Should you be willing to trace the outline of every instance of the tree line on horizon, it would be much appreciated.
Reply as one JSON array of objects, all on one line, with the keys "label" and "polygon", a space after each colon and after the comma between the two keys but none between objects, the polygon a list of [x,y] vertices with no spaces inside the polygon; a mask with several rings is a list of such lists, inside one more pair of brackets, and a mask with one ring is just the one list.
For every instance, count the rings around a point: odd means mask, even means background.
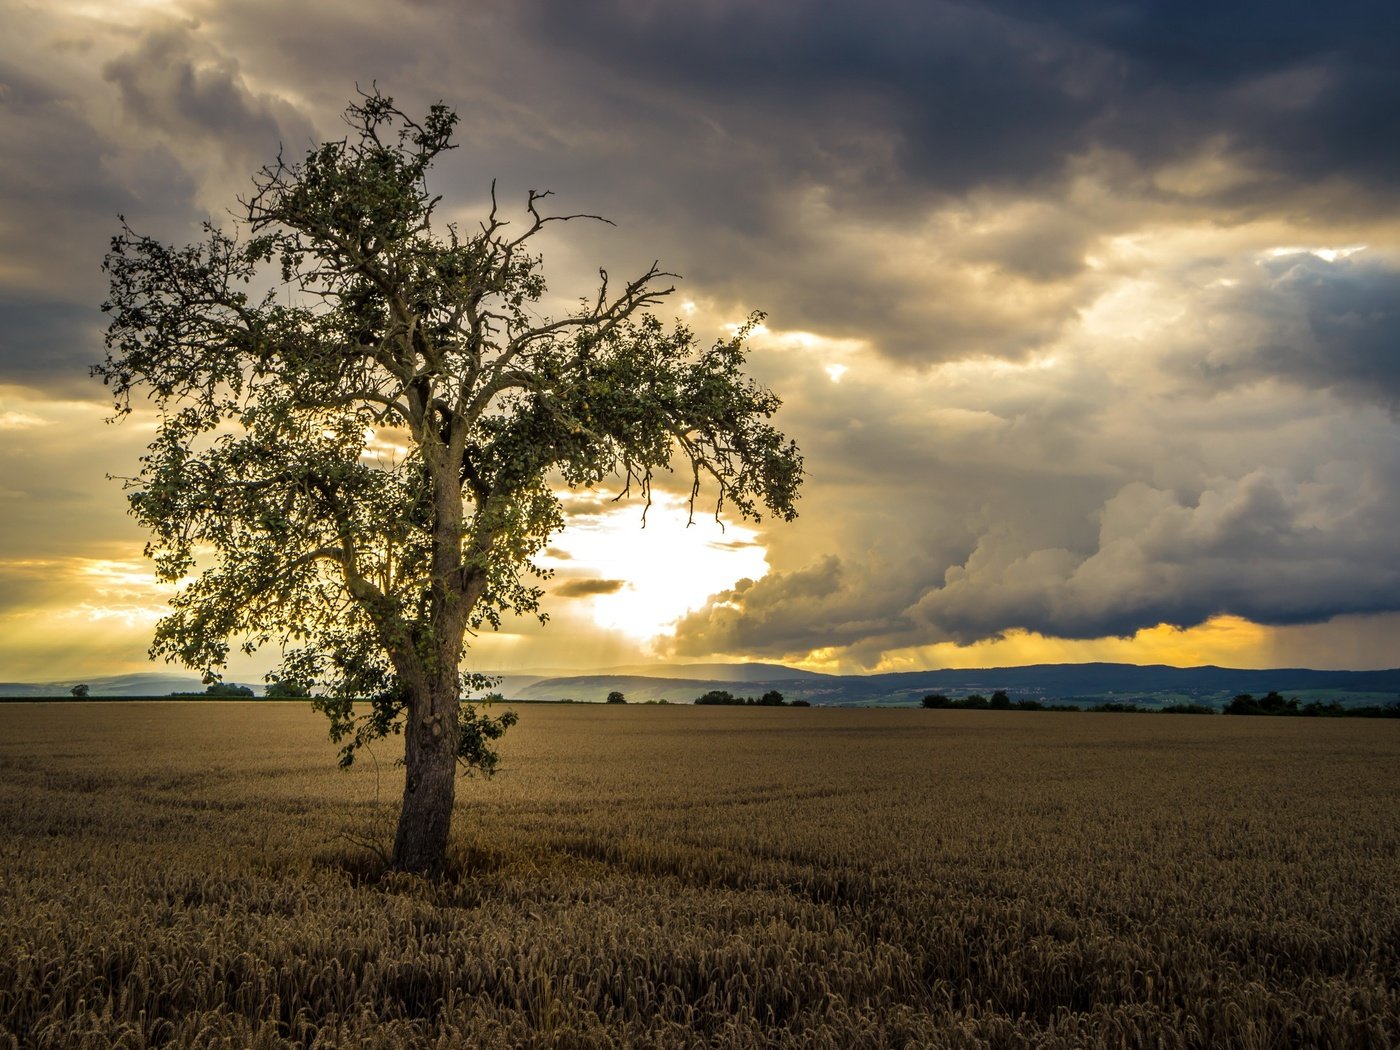
[{"label": "tree line on horizon", "polygon": [[809,702],[801,699],[788,701],[780,691],[770,690],[758,698],[752,697],[737,697],[728,690],[716,689],[707,692],[693,701],[693,705],[706,706],[722,706],[807,707],[811,706]]},{"label": "tree line on horizon", "polygon": [[[928,709],[1054,711],[1109,713],[1217,714],[1217,709],[1211,705],[1189,702],[1156,707],[1116,701],[1101,703],[1086,707],[1076,704],[1050,704],[1030,699],[1012,700],[1004,690],[997,690],[989,697],[976,693],[955,699],[936,692],[922,697],[921,708]],[[1228,715],[1390,718],[1400,717],[1400,701],[1385,705],[1371,705],[1348,708],[1335,699],[1327,703],[1316,701],[1301,703],[1297,697],[1285,700],[1278,692],[1271,690],[1265,697],[1257,699],[1251,694],[1238,694],[1219,711]]]},{"label": "tree line on horizon", "polygon": [[[978,692],[955,698],[941,693],[926,694],[919,703],[923,709],[1046,711],[1105,713],[1140,713],[1269,716],[1381,718],[1400,718],[1400,701],[1347,708],[1339,700],[1302,702],[1296,697],[1286,699],[1274,689],[1259,699],[1248,693],[1238,694],[1221,708],[1194,702],[1154,706],[1113,700],[1087,706],[1071,703],[1055,704],[1027,698],[1013,700],[1005,690],[996,690],[989,697]],[[696,706],[811,707],[809,700],[787,700],[779,690],[769,690],[760,697],[738,696],[727,690],[714,688],[691,701]],[[257,698],[252,688],[234,683],[214,682],[202,691],[181,691],[168,694],[173,698],[248,699]],[[272,682],[264,689],[263,699],[307,699],[311,692],[299,684],[285,679]],[[78,684],[69,691],[75,699],[88,699],[91,691],[86,684]],[[613,690],[607,695],[606,704],[627,704],[624,692]],[[666,704],[665,699],[646,701],[651,704]],[[572,703],[571,698],[556,702]]]}]

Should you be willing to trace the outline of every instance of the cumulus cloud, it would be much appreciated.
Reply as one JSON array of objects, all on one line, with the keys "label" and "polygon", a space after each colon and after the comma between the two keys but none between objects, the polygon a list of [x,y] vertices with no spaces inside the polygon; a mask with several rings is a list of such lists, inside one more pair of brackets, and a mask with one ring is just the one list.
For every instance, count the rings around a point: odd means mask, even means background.
[{"label": "cumulus cloud", "polygon": [[751,586],[731,589],[679,622],[673,647],[686,655],[747,651],[789,660],[815,651],[843,653],[847,661],[870,665],[901,649],[947,641],[966,644],[1020,630],[1067,638],[1123,636],[1164,623],[1188,628],[1225,614],[1275,626],[1400,610],[1400,559],[1389,539],[1400,510],[1400,459],[1387,374],[1389,309],[1389,271],[1354,256],[1279,255],[1234,249],[1206,266],[1147,268],[1153,277],[1105,294],[1114,300],[1077,322],[1042,359],[1019,366],[952,362],[922,377],[895,381],[874,356],[847,355],[851,374],[840,385],[800,379],[802,361],[791,358],[781,384],[798,392],[794,425],[820,469],[808,491],[826,525],[791,542],[794,549],[821,544],[825,557],[792,558],[785,531],[770,533],[770,557],[781,569]]},{"label": "cumulus cloud", "polygon": [[[716,595],[708,606],[680,620],[673,648],[684,655],[750,651],[788,659],[817,650],[845,649],[854,660],[873,663],[890,650],[945,641],[967,644],[1018,629],[1067,638],[1123,636],[1163,623],[1187,628],[1226,613],[1264,624],[1316,623],[1349,614],[1397,611],[1400,562],[1388,538],[1400,504],[1400,485],[1332,463],[1330,471],[1303,481],[1269,469],[1226,480],[1191,497],[1132,481],[1095,510],[1098,533],[1085,529],[1088,550],[1056,545],[1030,514],[986,525],[965,557],[943,567],[915,555],[893,567],[869,553],[827,557],[807,567],[741,585]],[[901,550],[917,551],[917,539]]]},{"label": "cumulus cloud", "polygon": [[1336,615],[1394,609],[1400,560],[1384,552],[1384,525],[1399,508],[1391,493],[1380,507],[1360,493],[1325,484],[1306,484],[1261,471],[1236,479],[1224,479],[1191,501],[1137,482],[1125,487],[1101,508],[1097,549],[1087,558],[1059,548],[1028,549],[1024,536],[985,535],[966,563],[950,568],[942,585],[927,592],[911,611],[916,620],[960,642],[996,635],[1011,626],[1078,639],[1128,633],[1161,623],[1191,627],[1219,614],[1232,613],[1265,624],[1324,621]]}]

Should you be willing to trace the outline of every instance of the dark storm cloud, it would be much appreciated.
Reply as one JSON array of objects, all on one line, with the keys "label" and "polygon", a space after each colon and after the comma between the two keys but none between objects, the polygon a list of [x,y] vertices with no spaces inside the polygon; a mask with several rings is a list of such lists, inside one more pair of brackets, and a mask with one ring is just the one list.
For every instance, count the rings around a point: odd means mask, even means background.
[{"label": "dark storm cloud", "polygon": [[[1400,10],[1364,0],[1334,4],[1246,3],[961,4],[900,0],[854,5],[795,0],[757,5],[724,1],[683,5],[620,2],[584,7],[559,0],[540,0],[523,6],[525,23],[544,40],[659,93],[675,92],[715,107],[743,126],[743,113],[768,123],[769,133],[788,150],[783,171],[829,179],[834,168],[858,179],[861,194],[893,190],[897,200],[916,185],[946,194],[994,183],[1026,184],[1059,173],[1065,158],[1093,144],[1149,155],[1189,148],[1222,131],[1265,155],[1274,170],[1306,179],[1337,172],[1383,185],[1394,177],[1400,146],[1391,130],[1400,111]],[[863,123],[893,136],[891,164],[873,164],[875,153],[855,151],[847,121]]]},{"label": "dark storm cloud", "polygon": [[101,65],[102,77],[116,88],[122,119],[112,124],[109,109],[62,70],[0,68],[6,149],[0,157],[0,204],[11,235],[0,249],[7,262],[0,277],[0,320],[7,335],[0,343],[0,380],[90,396],[98,389],[87,377],[88,366],[101,358],[105,319],[98,309],[107,289],[100,263],[122,214],[141,232],[179,242],[196,237],[200,190],[227,183],[235,187],[218,208],[237,206],[232,194],[245,190],[253,169],[274,157],[279,141],[310,143],[310,127],[286,104],[252,95],[242,84],[236,63],[197,37],[194,24],[169,22],[155,26],[126,39],[124,49]]},{"label": "dark storm cloud", "polygon": [[102,316],[98,310],[105,288],[99,265],[120,213],[155,221],[155,228],[165,231],[194,191],[190,180],[164,149],[151,150],[145,157],[123,159],[78,98],[21,70],[1,69],[0,122],[6,145],[0,152],[0,209],[6,229],[0,252],[0,381],[70,392],[90,387],[86,368],[100,356]]},{"label": "dark storm cloud", "polygon": [[[1290,5],[1086,4],[1067,9],[1016,3],[959,4],[897,0],[858,5],[797,0],[756,4],[615,2],[595,5],[535,0],[463,10],[433,3],[410,6],[391,22],[347,9],[334,39],[312,44],[321,19],[277,4],[245,5],[238,20],[216,7],[204,12],[205,25],[169,21],[146,29],[100,66],[132,123],[172,140],[225,154],[231,197],[283,141],[295,154],[312,132],[291,106],[247,86],[244,67],[297,84],[297,95],[340,104],[356,83],[378,79],[413,106],[442,97],[462,111],[464,152],[453,161],[483,188],[495,174],[508,196],[531,186],[557,188],[570,207],[603,211],[622,225],[608,243],[648,241],[642,266],[657,255],[711,294],[742,306],[766,308],[783,325],[867,337],[881,353],[916,365],[977,354],[1018,358],[1055,339],[1092,297],[1094,284],[1074,285],[1099,237],[1122,230],[1125,218],[1096,207],[1053,206],[1073,159],[1098,148],[1122,151],[1129,159],[1116,178],[1138,191],[1154,166],[1188,160],[1214,140],[1231,156],[1263,167],[1253,178],[1192,195],[1192,203],[1250,212],[1330,175],[1365,184],[1354,203],[1394,191],[1396,135],[1377,133],[1395,125],[1400,87],[1394,13],[1359,4],[1329,5],[1324,13]],[[881,250],[881,232],[908,236],[928,211],[989,188],[1040,202],[1039,210],[1012,227],[974,236],[934,227],[926,235],[946,269],[981,263],[1055,291],[1053,300],[1023,311],[970,308],[968,290],[934,282]],[[871,238],[862,249],[834,236],[830,214],[802,206],[809,193]],[[319,115],[322,133],[337,133],[333,108]],[[469,43],[472,62],[453,61]]]},{"label": "dark storm cloud", "polygon": [[[627,195],[604,206],[625,227],[644,222],[664,258],[713,295],[768,310],[785,325],[867,337],[890,356],[916,364],[979,353],[1017,357],[1053,338],[1078,305],[1073,293],[1033,318],[1003,311],[971,312],[961,288],[942,290],[904,264],[903,255],[935,259],[920,247],[918,229],[928,210],[977,187],[1037,184],[1058,177],[1067,156],[1087,144],[1086,131],[1101,103],[1089,85],[1112,72],[1068,37],[1026,32],[1013,21],[957,5],[895,3],[862,7],[814,3],[658,5],[612,4],[603,12],[541,1],[521,8],[526,29],[557,51],[563,77],[596,85],[615,100],[601,147],[634,161],[639,176],[618,187]],[[1076,275],[1094,231],[1081,217],[1044,215],[1021,230],[1005,230],[967,246],[970,257],[1040,281]],[[925,232],[949,265],[958,263],[957,237],[935,228]],[[883,231],[906,239],[898,254],[878,242]]]},{"label": "dark storm cloud", "polygon": [[558,0],[527,4],[533,29],[543,37],[667,93],[676,92],[722,108],[738,125],[783,116],[769,131],[787,148],[786,171],[827,179],[833,174],[859,180],[866,193],[896,173],[881,163],[882,133],[890,136],[894,164],[949,193],[992,179],[1018,179],[1028,172],[1054,168],[1083,139],[1073,131],[1084,128],[1099,105],[1090,92],[1101,56],[1060,33],[1054,35],[968,5],[899,1],[858,5],[814,2],[658,4],[617,2],[585,8]]},{"label": "dark storm cloud", "polygon": [[[516,7],[521,33],[553,54],[543,84],[567,87],[547,108],[555,125],[592,128],[571,175],[589,183],[588,166],[621,162],[633,173],[601,207],[627,230],[643,224],[664,258],[714,295],[767,310],[784,325],[869,338],[877,350],[903,363],[922,364],[977,354],[1016,359],[1052,342],[1092,299],[1097,286],[1084,275],[1098,240],[1131,228],[1137,217],[1098,195],[1071,208],[1054,202],[1088,169],[1108,190],[1227,221],[1258,214],[1275,201],[1354,217],[1394,196],[1398,137],[1380,132],[1400,122],[1400,58],[1392,13],[1373,18],[1374,5],[1342,4],[1335,14],[1291,6],[1106,4],[1050,9],[1044,5],[887,2],[859,5],[810,2],[580,5],[538,0]],[[926,228],[924,258],[951,276],[977,263],[1040,285],[1050,299],[1024,311],[972,308],[973,289],[917,271],[919,227],[929,213],[956,214],[957,201],[987,192],[1036,203],[1009,228],[973,234],[955,224]],[[1200,183],[1164,175],[1207,154],[1218,155],[1231,177]],[[869,237],[862,250],[840,234],[857,226]],[[881,243],[881,236],[904,238],[902,254]],[[586,84],[585,101],[566,86]]]},{"label": "dark storm cloud", "polygon": [[102,342],[103,318],[96,305],[100,294],[100,282],[90,279],[76,282],[79,288],[91,293],[94,297],[87,302],[56,300],[30,293],[0,292],[0,328],[5,334],[0,343],[0,381],[36,388],[78,390],[90,395],[95,388],[89,386],[89,366],[98,360]]},{"label": "dark storm cloud", "polygon": [[1400,410],[1400,270],[1386,260],[1369,258],[1367,253],[1330,262],[1313,254],[1303,252],[1279,256],[1260,264],[1254,280],[1233,290],[1223,306],[1256,320],[1257,334],[1247,342],[1222,347],[1200,364],[1201,379],[1213,385],[1253,381],[1273,377],[1293,381],[1314,389],[1329,389],[1344,397],[1379,403]]},{"label": "dark storm cloud", "polygon": [[[1054,204],[1071,159],[1097,147],[1122,148],[1146,163],[1188,159],[1215,135],[1253,145],[1275,133],[1323,142],[1312,131],[1342,127],[1377,110],[1348,93],[1378,61],[1354,71],[1347,61],[1367,57],[1359,24],[1321,36],[1268,23],[1232,65],[1221,56],[1248,22],[1107,5],[1050,17],[1038,6],[887,2],[861,6],[812,2],[660,4],[615,2],[600,7],[538,1],[470,10],[419,4],[388,26],[348,11],[335,46],[308,47],[308,18],[268,5],[259,9],[282,29],[255,55],[246,27],[209,10],[225,41],[246,40],[235,61],[187,22],[155,26],[103,68],[132,119],[237,155],[240,173],[268,160],[277,139],[297,143],[310,136],[284,106],[247,88],[240,69],[275,55],[305,96],[379,77],[410,106],[430,102],[412,59],[442,65],[432,91],[462,111],[464,151],[450,162],[480,185],[499,174],[507,202],[530,186],[557,188],[568,207],[600,211],[619,222],[620,231],[582,231],[584,250],[595,241],[643,265],[658,256],[708,293],[743,308],[762,307],[784,325],[870,339],[877,350],[905,363],[924,364],[973,354],[1019,358],[1053,341],[1093,297],[1095,284],[1080,279],[1098,238],[1121,230],[1125,219],[1098,207]],[[1039,202],[999,229],[974,234],[936,225],[918,234],[924,215],[988,188]],[[979,264],[1039,287],[1039,299],[1006,290],[1006,304],[970,303],[981,290],[917,272],[922,235],[928,263],[951,273]],[[1260,78],[1321,67],[1315,99],[1277,98]],[[1290,190],[1287,149],[1270,149],[1269,194]],[[470,69],[448,61],[465,39],[475,42]],[[884,234],[905,239],[897,252],[880,241]],[[645,258],[618,245],[646,242]],[[1144,177],[1131,163],[1121,178]]]},{"label": "dark storm cloud", "polygon": [[1117,58],[1121,75],[1118,96],[1097,115],[1097,134],[1146,158],[1220,131],[1275,172],[1304,181],[1338,174],[1391,197],[1400,167],[1400,144],[1391,132],[1400,114],[1400,7],[1363,0],[1323,4],[1269,0],[1223,3],[1200,0],[1178,3],[1085,3],[1055,6],[994,0],[990,5],[1030,24],[1044,25]]}]

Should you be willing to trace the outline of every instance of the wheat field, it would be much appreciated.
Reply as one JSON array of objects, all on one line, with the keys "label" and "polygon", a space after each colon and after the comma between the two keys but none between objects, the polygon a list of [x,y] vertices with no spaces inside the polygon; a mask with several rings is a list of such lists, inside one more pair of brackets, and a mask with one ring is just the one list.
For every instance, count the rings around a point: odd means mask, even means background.
[{"label": "wheat field", "polygon": [[1400,1038],[1400,724],[1339,720],[1154,718],[990,712],[527,705],[503,745],[503,770],[494,780],[462,782],[449,875],[436,881],[382,873],[377,853],[390,842],[401,781],[390,745],[341,773],[322,720],[302,703],[170,703],[0,705],[0,1047],[494,1047],[1394,1047]]}]

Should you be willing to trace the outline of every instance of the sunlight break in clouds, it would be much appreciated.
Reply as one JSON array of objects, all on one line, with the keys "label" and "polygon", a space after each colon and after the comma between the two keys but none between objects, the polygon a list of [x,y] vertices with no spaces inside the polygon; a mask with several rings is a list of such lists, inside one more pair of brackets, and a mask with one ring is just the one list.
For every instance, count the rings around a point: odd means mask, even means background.
[{"label": "sunlight break in clouds", "polygon": [[49,421],[40,418],[26,413],[13,411],[0,412],[0,430],[25,430],[49,425]]},{"label": "sunlight break in clouds", "polygon": [[6,669],[5,678],[40,680],[150,669],[144,654],[157,620],[169,611],[166,603],[173,589],[157,581],[148,563],[137,560],[95,557],[65,557],[45,559],[0,559],[0,587],[6,602],[0,606],[0,665]]},{"label": "sunlight break in clouds", "polygon": [[[643,529],[636,503],[606,503],[587,514],[574,513],[542,563],[557,570],[551,591],[568,593],[568,581],[620,582],[622,586],[610,586],[574,599],[552,597],[546,600],[553,609],[565,601],[577,601],[586,606],[595,626],[644,642],[674,633],[676,619],[701,606],[715,592],[732,586],[742,578],[760,579],[768,570],[765,552],[752,528],[727,519],[721,527],[699,502],[690,524],[684,498],[657,490]],[[590,493],[562,494],[566,507],[578,507]]]},{"label": "sunlight break in clouds", "polygon": [[1365,251],[1368,245],[1356,245],[1332,248],[1325,247],[1319,248],[1314,248],[1295,246],[1283,246],[1273,248],[1264,253],[1267,257],[1276,258],[1293,255],[1313,255],[1328,262],[1334,262],[1339,259],[1345,259],[1359,252]]}]

